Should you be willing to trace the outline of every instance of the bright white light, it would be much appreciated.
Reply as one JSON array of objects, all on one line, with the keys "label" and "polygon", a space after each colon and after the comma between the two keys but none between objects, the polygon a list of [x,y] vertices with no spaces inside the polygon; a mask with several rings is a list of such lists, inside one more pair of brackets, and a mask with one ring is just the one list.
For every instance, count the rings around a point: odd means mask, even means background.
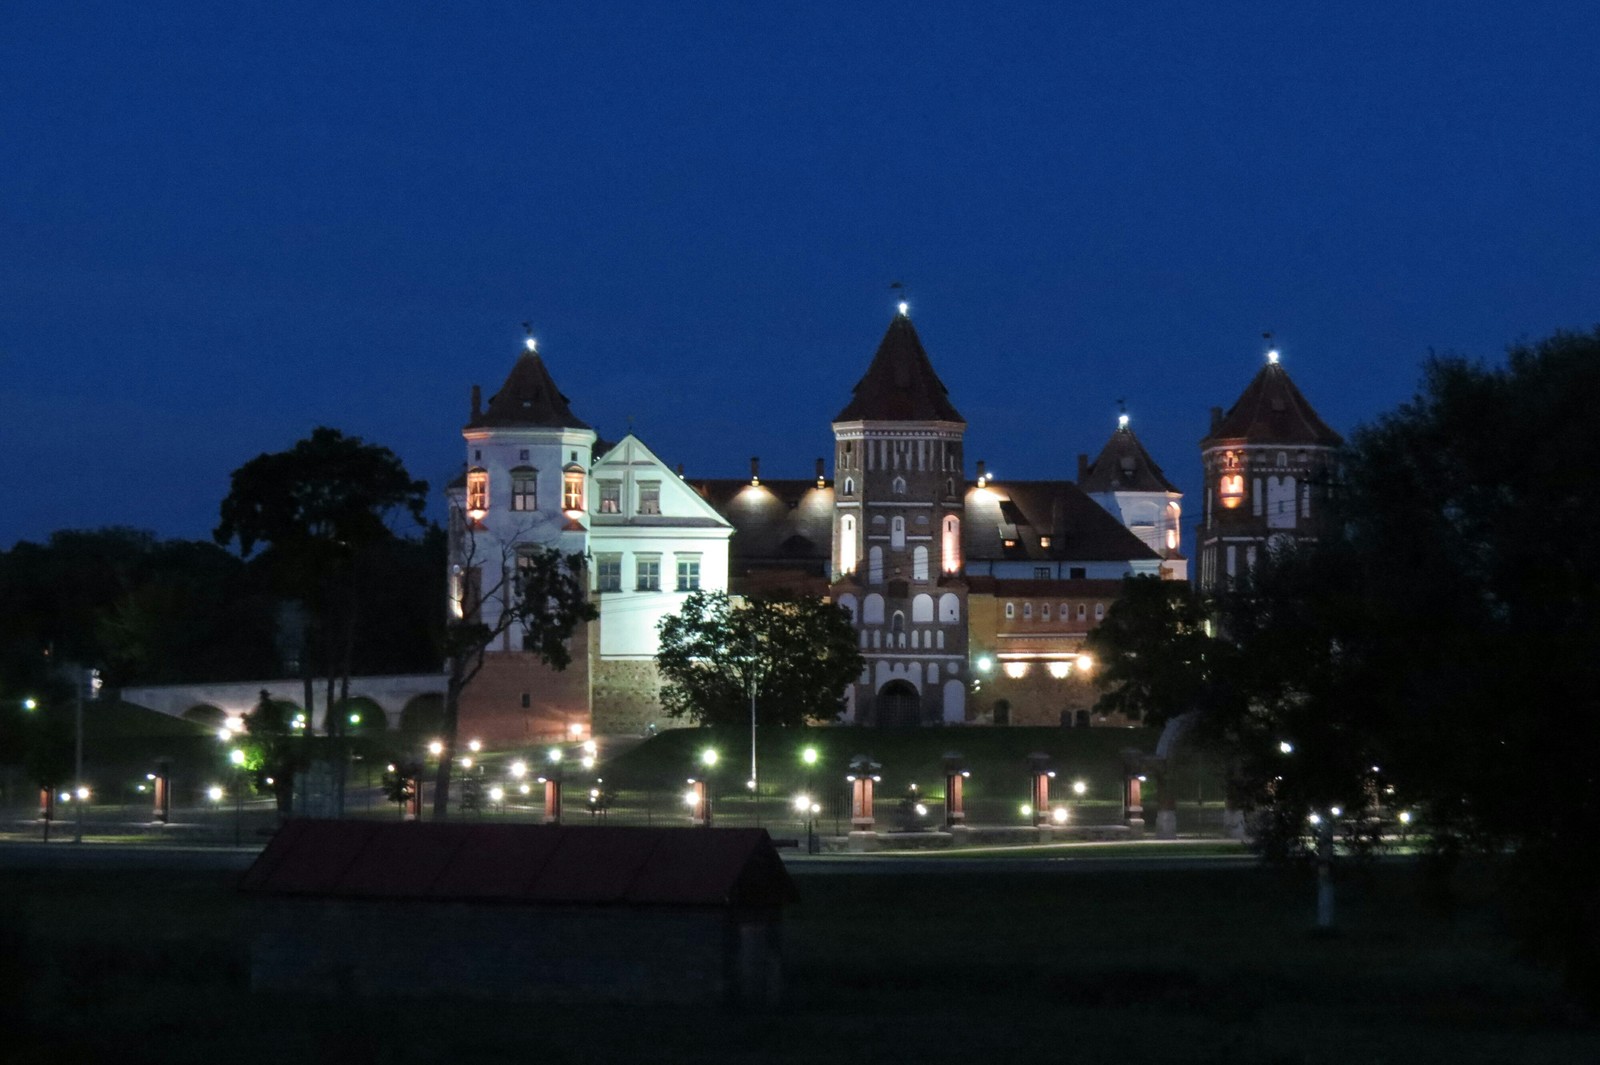
[{"label": "bright white light", "polygon": [[1029,664],[1024,662],[1009,662],[1004,665],[1004,671],[1007,676],[1013,679],[1020,679],[1026,676],[1029,670]]},{"label": "bright white light", "polygon": [[914,805],[914,810],[917,816],[922,817],[927,816],[927,807],[923,804],[919,803]]},{"label": "bright white light", "polygon": [[569,725],[569,735],[576,737],[581,736],[583,731],[583,726],[578,723],[573,723]]},{"label": "bright white light", "polygon": [[1313,825],[1319,825],[1322,819],[1317,813],[1310,813],[1308,820]]},{"label": "bright white light", "polygon": [[549,749],[547,757],[549,762],[554,763],[558,763],[562,760],[563,754],[562,749],[555,747]]},{"label": "bright white light", "polygon": [[1085,781],[1081,780],[1073,781],[1072,788],[1074,794],[1081,797],[1087,792],[1087,785]]},{"label": "bright white light", "polygon": [[718,754],[716,750],[708,748],[701,753],[701,762],[707,767],[711,767],[716,765],[718,758]]},{"label": "bright white light", "polygon": [[156,778],[156,774],[152,773],[147,773],[145,778],[149,781],[154,781]]},{"label": "bright white light", "polygon": [[992,668],[993,663],[991,658],[987,656],[980,656],[976,662],[976,666],[980,671],[987,672]]},{"label": "bright white light", "polygon": [[898,305],[898,311],[901,316],[908,316],[909,306],[908,302],[902,300]]},{"label": "bright white light", "polygon": [[1278,746],[1281,753],[1286,754],[1292,753],[1294,749],[1293,745],[1287,741],[1281,741]]},{"label": "bright white light", "polygon": [[588,754],[593,755],[597,754],[598,748],[597,742],[591,739],[584,742],[583,748]]},{"label": "bright white light", "polygon": [[810,797],[806,795],[798,795],[793,801],[793,805],[795,810],[802,813],[807,812],[812,804]]},{"label": "bright white light", "polygon": [[748,779],[745,784],[745,785],[748,790],[755,791],[757,786],[757,781],[754,779]]},{"label": "bright white light", "polygon": [[223,742],[229,742],[232,738],[232,734],[230,730],[224,727],[217,730],[217,738]]},{"label": "bright white light", "polygon": [[691,807],[697,806],[699,802],[699,797],[696,790],[690,789],[684,793],[683,798],[684,803]]},{"label": "bright white light", "polygon": [[475,738],[470,740],[468,744],[469,750],[475,753],[481,751],[482,747],[481,741]]},{"label": "bright white light", "polygon": [[245,725],[241,717],[230,717],[224,726],[231,732],[238,733],[245,731]]},{"label": "bright white light", "polygon": [[60,801],[66,802],[71,800],[71,793],[65,791],[60,794]]},{"label": "bright white light", "polygon": [[235,767],[243,766],[246,760],[246,754],[242,749],[234,748],[229,752],[229,760]]},{"label": "bright white light", "polygon": [[222,788],[214,785],[208,788],[207,793],[209,799],[214,802],[219,802],[223,798],[224,792]]},{"label": "bright white light", "polygon": [[1058,824],[1063,824],[1067,822],[1068,818],[1068,810],[1064,807],[1057,807],[1052,812],[1052,819]]},{"label": "bright white light", "polygon": [[1033,810],[1031,805],[1025,803],[1020,805],[1019,811],[1023,817],[1032,816]]},{"label": "bright white light", "polygon": [[520,793],[525,796],[531,794],[531,785],[525,782],[520,785],[519,788]]},{"label": "bright white light", "polygon": [[429,743],[428,748],[430,754],[436,757],[442,755],[444,748],[442,741],[438,740],[434,740]]},{"label": "bright white light", "polygon": [[1408,824],[1412,821],[1412,815],[1410,811],[1401,811],[1398,816],[1401,823]]},{"label": "bright white light", "polygon": [[81,801],[86,801],[90,795],[90,790],[85,786],[81,786],[76,789],[76,798]]},{"label": "bright white light", "polygon": [[815,747],[806,747],[802,753],[802,760],[807,766],[815,765],[818,759],[818,753]]},{"label": "bright white light", "polygon": [[581,759],[581,766],[585,769],[592,769],[595,765],[595,759],[591,756],[586,756]]},{"label": "bright white light", "polygon": [[502,787],[498,786],[494,786],[490,788],[489,796],[492,801],[498,803],[503,801],[505,793]]},{"label": "bright white light", "polygon": [[1085,654],[1080,654],[1076,661],[1076,667],[1081,671],[1087,673],[1092,669],[1094,664],[1092,656]]},{"label": "bright white light", "polygon": [[1279,361],[1280,353],[1276,348],[1268,351],[1267,356],[1268,362],[1271,364],[1277,364]]},{"label": "bright white light", "polygon": [[1047,670],[1052,677],[1058,679],[1062,679],[1068,676],[1070,672],[1070,663],[1062,662],[1050,662],[1047,666]]},{"label": "bright white light", "polygon": [[463,769],[470,769],[473,765],[473,759],[469,756],[463,756],[460,760],[460,764]]},{"label": "bright white light", "polygon": [[1335,806],[1330,808],[1330,812],[1332,816],[1337,817],[1342,816],[1342,807]]},{"label": "bright white light", "polygon": [[533,353],[537,353],[537,343],[536,339],[530,336],[525,339],[525,347],[528,352]]},{"label": "bright white light", "polygon": [[1121,429],[1126,429],[1129,423],[1129,416],[1125,413],[1121,413],[1118,418],[1118,427]]},{"label": "bright white light", "polygon": [[520,759],[514,761],[509,768],[509,773],[513,778],[520,779],[526,775],[528,768],[526,762]]}]

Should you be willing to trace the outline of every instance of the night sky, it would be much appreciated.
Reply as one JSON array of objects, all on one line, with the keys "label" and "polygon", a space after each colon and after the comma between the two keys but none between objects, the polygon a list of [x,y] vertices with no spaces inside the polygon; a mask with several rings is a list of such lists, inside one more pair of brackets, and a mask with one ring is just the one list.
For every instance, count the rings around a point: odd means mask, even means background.
[{"label": "night sky", "polygon": [[1600,105],[1595,58],[1600,12],[1593,4],[1042,4],[787,4],[361,4],[6,4],[0,30],[0,548],[62,528],[123,524],[191,538],[209,535],[232,468],[327,424],[389,446],[437,489],[461,466],[470,384],[495,389],[518,354],[525,319],[576,413],[613,439],[632,426],[661,457],[695,475],[743,476],[757,454],[767,476],[807,476],[894,311],[893,280],[908,285],[914,322],[969,428],[967,454],[1005,478],[1074,477],[1077,452],[1099,450],[1125,397],[1135,429],[1198,511],[1198,443],[1212,405],[1229,405],[1262,362],[1262,331],[1274,331],[1287,369],[1327,421],[1342,432],[1409,397],[1429,349],[1497,358],[1508,343],[1600,321]]}]

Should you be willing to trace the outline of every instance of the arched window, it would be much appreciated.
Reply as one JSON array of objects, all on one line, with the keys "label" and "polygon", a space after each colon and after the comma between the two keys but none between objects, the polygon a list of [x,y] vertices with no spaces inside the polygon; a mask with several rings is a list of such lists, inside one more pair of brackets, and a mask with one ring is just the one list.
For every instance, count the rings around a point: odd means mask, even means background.
[{"label": "arched window", "polygon": [[938,618],[941,624],[954,624],[960,622],[960,608],[959,599],[956,594],[947,592],[941,595],[938,606]]},{"label": "arched window", "polygon": [[531,467],[519,466],[509,471],[511,486],[511,510],[519,512],[537,510],[537,471]]},{"label": "arched window", "polygon": [[912,600],[912,623],[931,623],[934,618],[934,602],[932,596],[927,594],[919,594]]},{"label": "arched window", "polygon": [[862,608],[862,625],[881,625],[884,620],[885,601],[881,595],[874,593],[866,596],[863,601]]},{"label": "arched window", "polygon": [[925,581],[929,579],[928,550],[926,546],[920,544],[913,549],[913,579],[917,581]]},{"label": "arched window", "polygon": [[838,600],[837,605],[849,615],[852,625],[857,621],[857,602],[856,597],[852,594],[847,593],[840,596]]},{"label": "arched window", "polygon": [[906,622],[904,613],[901,611],[895,611],[891,617],[890,624],[890,631],[899,636],[904,636],[906,629]]},{"label": "arched window", "polygon": [[843,484],[843,494],[846,496],[852,496],[855,492],[855,488],[853,478],[846,478]]},{"label": "arched window", "polygon": [[904,549],[906,541],[905,519],[901,516],[895,516],[891,521],[891,548],[898,550]]},{"label": "arched window", "polygon": [[564,511],[584,511],[584,475],[581,469],[568,468],[563,475],[563,503],[562,507]]},{"label": "arched window", "polygon": [[906,494],[906,482],[904,478],[900,477],[894,477],[892,484],[892,493],[896,495],[902,495]]},{"label": "arched window", "polygon": [[942,521],[942,570],[947,573],[957,573],[962,567],[960,520],[954,515],[947,515]]},{"label": "arched window", "polygon": [[869,550],[869,566],[868,583],[874,585],[883,583],[883,549],[879,546],[874,545]]},{"label": "arched window", "polygon": [[481,518],[489,508],[489,483],[487,471],[481,468],[474,468],[467,473],[466,510],[474,520]]},{"label": "arched window", "polygon": [[840,517],[839,542],[839,569],[842,574],[853,573],[857,567],[856,517],[852,514],[845,514]]}]

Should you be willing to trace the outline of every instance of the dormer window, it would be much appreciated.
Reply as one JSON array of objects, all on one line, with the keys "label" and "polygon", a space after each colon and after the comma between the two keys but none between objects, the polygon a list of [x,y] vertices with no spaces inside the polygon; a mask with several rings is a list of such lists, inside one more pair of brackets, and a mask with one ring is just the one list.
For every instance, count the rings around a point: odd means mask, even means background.
[{"label": "dormer window", "polygon": [[467,477],[466,510],[474,521],[480,520],[486,513],[489,508],[489,484],[487,471],[480,468],[469,470]]},{"label": "dormer window", "polygon": [[599,484],[599,514],[615,514],[620,513],[621,485],[620,481],[611,481],[601,480]]},{"label": "dormer window", "polygon": [[510,470],[511,490],[511,510],[519,512],[537,510],[537,471],[528,467],[518,467]]},{"label": "dormer window", "polygon": [[563,511],[584,511],[584,475],[582,470],[568,470],[563,473]]}]

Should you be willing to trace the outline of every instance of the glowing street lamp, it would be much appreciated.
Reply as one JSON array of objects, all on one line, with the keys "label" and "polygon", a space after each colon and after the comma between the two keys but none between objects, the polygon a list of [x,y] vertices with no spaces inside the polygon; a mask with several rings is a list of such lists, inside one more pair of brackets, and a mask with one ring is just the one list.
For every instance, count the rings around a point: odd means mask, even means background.
[{"label": "glowing street lamp", "polygon": [[435,739],[428,744],[428,748],[429,754],[435,757],[443,756],[444,746],[443,741]]}]

